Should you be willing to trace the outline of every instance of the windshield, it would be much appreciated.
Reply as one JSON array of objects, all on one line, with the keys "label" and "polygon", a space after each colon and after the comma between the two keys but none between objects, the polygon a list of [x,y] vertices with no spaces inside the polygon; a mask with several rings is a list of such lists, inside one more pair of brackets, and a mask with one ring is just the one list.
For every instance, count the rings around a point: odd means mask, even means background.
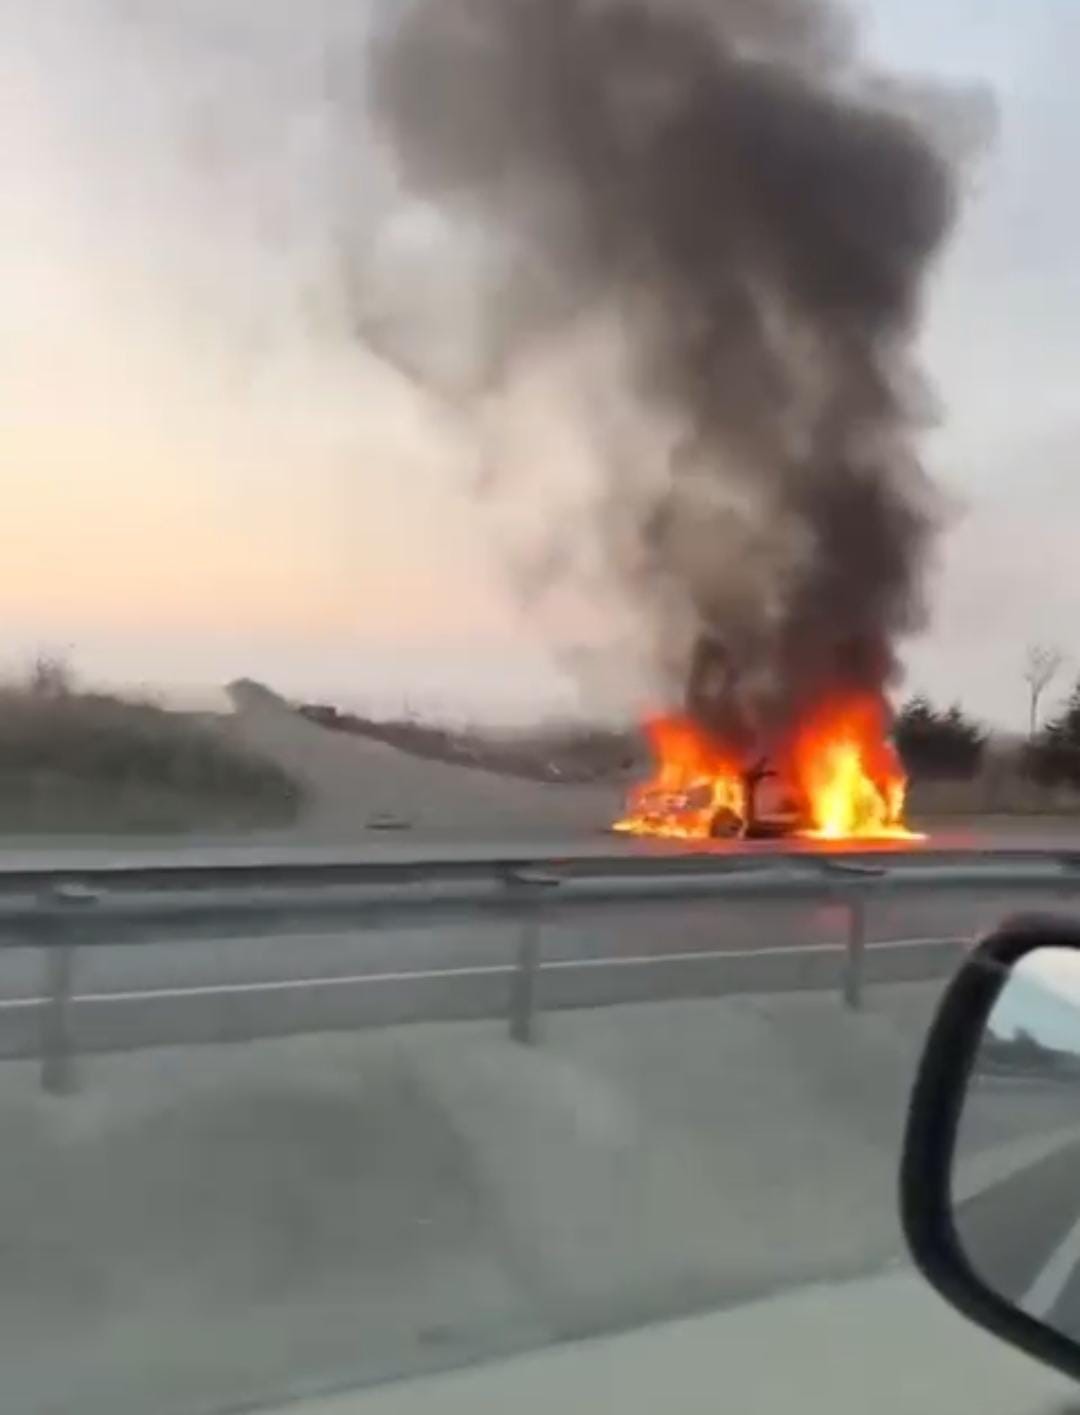
[{"label": "windshield", "polygon": [[[512,1408],[514,1388],[590,1409],[602,1366],[618,1408],[866,1408],[855,1355],[824,1372],[821,1351],[864,1352],[886,1410],[1031,1409],[1060,1390],[956,1323],[905,1266],[895,1210],[895,1172],[911,1073],[942,985],[976,935],[1016,908],[1072,908],[1080,830],[1080,705],[1073,623],[1072,337],[1080,328],[1074,183],[1076,17],[1056,0],[934,6],[884,0],[225,0],[0,0],[6,212],[0,227],[0,446],[6,494],[0,736],[0,1409],[13,1412],[170,1415],[443,1397],[452,1371],[476,1367],[472,1408]],[[1054,1107],[996,1106],[999,1077],[970,1135],[973,1175],[996,1175],[1061,1129]]]}]

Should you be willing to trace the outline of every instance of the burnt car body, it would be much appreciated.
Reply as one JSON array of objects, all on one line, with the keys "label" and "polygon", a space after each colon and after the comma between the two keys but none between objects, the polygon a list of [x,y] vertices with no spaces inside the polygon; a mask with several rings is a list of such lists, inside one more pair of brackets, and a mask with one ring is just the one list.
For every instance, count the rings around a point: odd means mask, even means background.
[{"label": "burnt car body", "polygon": [[778,838],[797,833],[810,824],[807,816],[773,770],[761,761],[743,775],[745,810],[740,812],[725,804],[715,804],[710,786],[704,782],[683,790],[656,788],[642,792],[635,800],[635,813],[639,819],[663,832],[718,839],[755,839]]}]

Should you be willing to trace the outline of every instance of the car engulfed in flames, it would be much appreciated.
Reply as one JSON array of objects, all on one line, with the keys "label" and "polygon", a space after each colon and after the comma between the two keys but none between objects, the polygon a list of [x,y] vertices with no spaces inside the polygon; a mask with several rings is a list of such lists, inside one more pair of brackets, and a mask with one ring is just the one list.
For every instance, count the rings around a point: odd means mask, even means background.
[{"label": "car engulfed in flames", "polygon": [[896,840],[920,838],[903,823],[906,779],[887,732],[888,712],[885,704],[872,696],[855,696],[822,703],[766,753],[740,751],[713,740],[705,729],[686,714],[659,716],[645,724],[656,768],[651,778],[631,789],[624,813],[612,826],[618,832],[675,839],[752,838],[794,834],[817,840]]}]

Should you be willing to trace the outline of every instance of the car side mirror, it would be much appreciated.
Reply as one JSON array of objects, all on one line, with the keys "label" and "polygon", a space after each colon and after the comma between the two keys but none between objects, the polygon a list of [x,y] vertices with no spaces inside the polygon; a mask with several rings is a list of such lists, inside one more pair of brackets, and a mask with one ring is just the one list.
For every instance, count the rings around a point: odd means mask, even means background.
[{"label": "car side mirror", "polygon": [[1075,1377],[1080,1376],[1080,924],[1047,916],[1013,918],[973,950],[947,989],[929,1033],[913,1089],[901,1160],[900,1195],[902,1224],[915,1264],[945,1299],[980,1326]]}]

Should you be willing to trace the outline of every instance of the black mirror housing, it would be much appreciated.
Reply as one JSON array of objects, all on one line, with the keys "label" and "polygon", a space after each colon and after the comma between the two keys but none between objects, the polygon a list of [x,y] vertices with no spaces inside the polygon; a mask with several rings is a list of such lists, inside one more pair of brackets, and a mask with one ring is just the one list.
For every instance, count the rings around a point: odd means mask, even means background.
[{"label": "black mirror housing", "polygon": [[[961,1313],[997,1336],[1071,1376],[1080,1378],[1080,1322],[1064,1331],[1044,1314],[1025,1310],[1024,1296],[988,1279],[986,1266],[973,1257],[971,1239],[965,1243],[963,1218],[954,1190],[958,1142],[966,1107],[981,1085],[998,1088],[1016,1114],[1047,1096],[1080,1120],[1080,988],[1075,999],[1075,1056],[1071,1036],[1060,1046],[1061,1016],[1053,1045],[1040,1043],[1022,1028],[1005,1037],[991,1026],[992,1017],[1001,1015],[1003,998],[1019,964],[1039,953],[1043,959],[1066,958],[1080,980],[1080,923],[1051,916],[1015,916],[974,949],[947,988],[927,1038],[915,1079],[905,1131],[900,1172],[901,1225],[914,1262],[934,1288]],[[1074,1186],[1076,1222],[1080,1222],[1080,1149],[1076,1150],[1075,1182],[1068,1148],[1057,1155],[1057,1186],[1063,1207],[1070,1206]],[[1029,1241],[1015,1179],[1009,1196],[1019,1217],[1011,1248]],[[1030,1196],[1037,1213],[1041,1195],[1035,1179]],[[1039,1172],[1034,1163],[1025,1173],[1035,1177]],[[1062,1183],[1062,1158],[1066,1163],[1067,1182]],[[1064,1028],[1069,1032],[1070,1013],[1064,1012]]]}]

